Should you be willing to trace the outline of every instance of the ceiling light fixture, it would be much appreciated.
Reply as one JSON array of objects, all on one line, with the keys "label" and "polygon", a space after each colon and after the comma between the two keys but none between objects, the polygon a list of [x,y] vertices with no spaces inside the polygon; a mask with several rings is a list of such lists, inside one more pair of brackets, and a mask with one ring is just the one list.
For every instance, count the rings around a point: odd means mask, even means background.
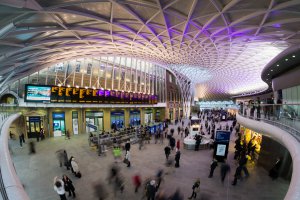
[{"label": "ceiling light fixture", "polygon": [[291,57],[295,58],[297,56],[294,55]]},{"label": "ceiling light fixture", "polygon": [[279,67],[279,64],[277,64],[277,67]]},{"label": "ceiling light fixture", "polygon": [[286,61],[288,61],[287,57],[285,60]]}]

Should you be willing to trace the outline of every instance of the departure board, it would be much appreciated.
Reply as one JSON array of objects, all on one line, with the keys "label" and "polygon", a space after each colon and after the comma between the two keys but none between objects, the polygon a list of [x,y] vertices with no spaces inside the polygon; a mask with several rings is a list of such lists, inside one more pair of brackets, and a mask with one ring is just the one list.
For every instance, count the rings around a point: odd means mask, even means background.
[{"label": "departure board", "polygon": [[[24,101],[32,102],[36,101],[37,102],[41,102],[41,99],[46,99],[52,103],[86,103],[109,104],[157,104],[158,99],[156,95],[152,95],[125,91],[121,91],[104,89],[80,88],[76,87],[54,86],[45,86],[27,84],[25,87],[25,92],[28,97]],[[48,97],[46,92],[43,91],[48,88],[49,92]]]}]

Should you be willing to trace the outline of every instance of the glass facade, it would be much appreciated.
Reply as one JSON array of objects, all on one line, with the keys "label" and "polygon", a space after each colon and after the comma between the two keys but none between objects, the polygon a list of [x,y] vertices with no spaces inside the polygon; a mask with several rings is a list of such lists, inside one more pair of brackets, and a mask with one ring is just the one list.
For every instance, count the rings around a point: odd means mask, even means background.
[{"label": "glass facade", "polygon": [[52,85],[58,85],[76,87],[101,88],[117,90],[138,92],[158,95],[158,102],[166,102],[165,87],[166,70],[163,68],[155,64],[134,58],[126,57],[95,57],[93,58],[85,58],[66,61],[58,63],[22,78],[10,85],[10,90],[15,92],[22,97],[24,96],[24,85],[27,84]]}]

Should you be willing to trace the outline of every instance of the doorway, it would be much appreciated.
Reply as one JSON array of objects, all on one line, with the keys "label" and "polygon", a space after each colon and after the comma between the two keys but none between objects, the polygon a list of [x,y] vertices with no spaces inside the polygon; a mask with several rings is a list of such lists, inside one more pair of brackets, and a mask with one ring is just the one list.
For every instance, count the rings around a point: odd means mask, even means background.
[{"label": "doorway", "polygon": [[53,129],[54,137],[60,136],[64,136],[66,131],[65,122],[65,113],[63,112],[61,113],[53,113]]},{"label": "doorway", "polygon": [[40,129],[44,127],[43,126],[42,121],[40,116],[33,116],[31,117],[26,117],[27,130],[27,134],[28,138],[36,138],[39,133],[40,135]]}]

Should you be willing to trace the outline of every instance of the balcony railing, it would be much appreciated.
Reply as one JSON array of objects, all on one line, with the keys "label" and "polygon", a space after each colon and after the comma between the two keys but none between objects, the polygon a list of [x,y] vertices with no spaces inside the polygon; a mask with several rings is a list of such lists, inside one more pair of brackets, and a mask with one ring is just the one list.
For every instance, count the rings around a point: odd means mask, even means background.
[{"label": "balcony railing", "polygon": [[0,199],[7,200],[15,199],[16,200],[30,200],[24,189],[16,173],[10,153],[8,146],[8,132],[10,124],[20,115],[16,113],[18,112],[18,107],[14,105],[2,105],[1,103],[0,108]]},{"label": "balcony railing", "polygon": [[266,123],[271,124],[280,128],[288,132],[300,142],[300,104],[256,104],[252,105],[244,105],[239,107],[239,114],[254,120],[263,121]]}]

